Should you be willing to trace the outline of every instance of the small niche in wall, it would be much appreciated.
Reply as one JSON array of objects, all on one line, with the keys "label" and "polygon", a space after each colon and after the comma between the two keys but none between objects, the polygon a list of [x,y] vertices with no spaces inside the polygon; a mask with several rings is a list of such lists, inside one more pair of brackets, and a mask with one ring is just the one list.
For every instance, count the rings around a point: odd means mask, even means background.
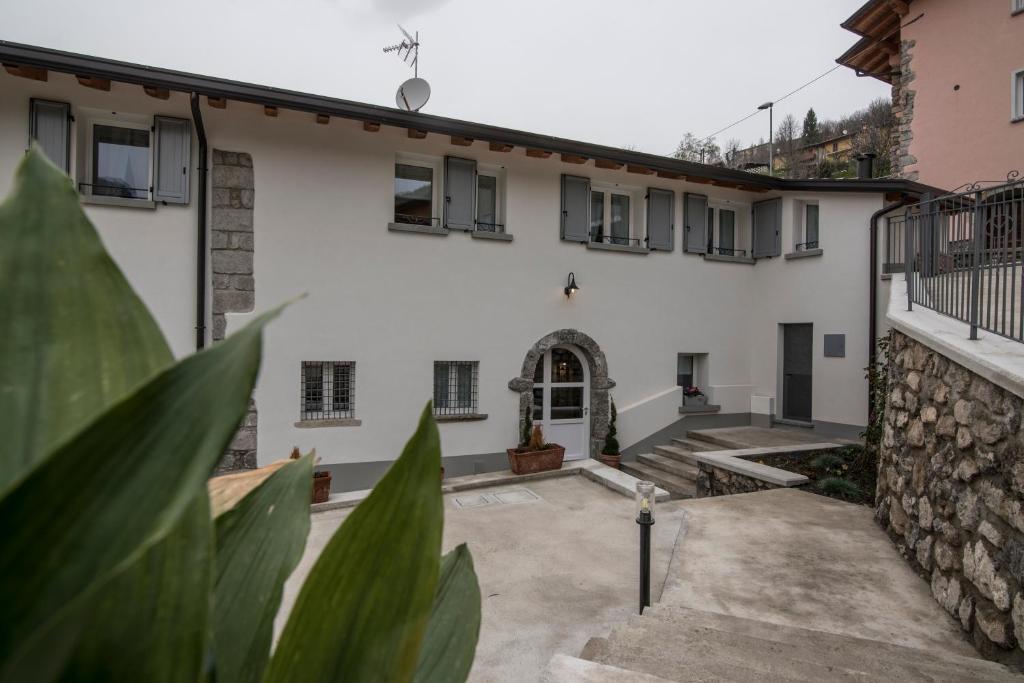
[{"label": "small niche in wall", "polygon": [[824,334],[824,357],[845,358],[845,334]]}]

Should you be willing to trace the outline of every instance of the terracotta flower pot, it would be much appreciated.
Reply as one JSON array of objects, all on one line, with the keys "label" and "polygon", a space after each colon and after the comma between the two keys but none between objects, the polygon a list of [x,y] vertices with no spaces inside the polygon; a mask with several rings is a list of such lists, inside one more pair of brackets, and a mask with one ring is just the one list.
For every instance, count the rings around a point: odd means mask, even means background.
[{"label": "terracotta flower pot", "polygon": [[545,450],[531,451],[523,449],[507,449],[507,453],[511,471],[516,474],[527,474],[560,469],[564,458],[565,448],[554,444],[547,444]]},{"label": "terracotta flower pot", "polygon": [[599,453],[598,459],[604,464],[615,469],[619,469],[620,466],[621,454],[611,454]]},{"label": "terracotta flower pot", "polygon": [[313,476],[312,503],[323,503],[328,501],[330,493],[332,476],[329,471],[316,471]]}]

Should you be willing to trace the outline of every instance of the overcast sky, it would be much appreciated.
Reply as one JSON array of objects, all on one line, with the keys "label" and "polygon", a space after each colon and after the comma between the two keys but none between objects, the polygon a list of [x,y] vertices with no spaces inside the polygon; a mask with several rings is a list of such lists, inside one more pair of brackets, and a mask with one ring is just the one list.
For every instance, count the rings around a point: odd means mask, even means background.
[{"label": "overcast sky", "polygon": [[[761,102],[776,99],[830,68],[856,37],[838,26],[863,0],[786,0],[768,3],[756,0],[503,0],[183,0],[160,4],[130,0],[0,0],[2,39],[390,106],[398,85],[413,74],[396,56],[382,54],[382,48],[401,39],[396,23],[421,34],[420,75],[431,83],[433,94],[423,112],[656,153],[669,154],[687,130],[704,137],[749,113]],[[776,106],[775,121],[790,112],[800,119],[811,105],[822,119],[838,117],[890,92],[885,84],[841,68]],[[767,115],[763,113],[717,136],[720,146],[733,136],[750,145],[768,134]]]}]

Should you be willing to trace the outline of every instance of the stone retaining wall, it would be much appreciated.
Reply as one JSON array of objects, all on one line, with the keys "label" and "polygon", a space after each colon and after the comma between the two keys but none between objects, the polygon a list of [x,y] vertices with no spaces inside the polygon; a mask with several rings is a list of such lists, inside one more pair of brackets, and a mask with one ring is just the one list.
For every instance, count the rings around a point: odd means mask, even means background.
[{"label": "stone retaining wall", "polygon": [[960,623],[983,655],[1004,661],[1024,662],[1024,541],[1024,433],[1021,429],[1022,399],[975,374],[914,339],[894,330],[876,502],[876,517],[909,563],[930,582],[934,598]]},{"label": "stone retaining wall", "polygon": [[[255,302],[254,247],[254,173],[251,154],[213,150],[211,219],[212,337],[214,342],[224,340],[226,328],[225,313],[253,311]],[[255,401],[250,399],[248,412],[217,470],[217,474],[244,469],[254,469],[257,465],[257,411]]]},{"label": "stone retaining wall", "polygon": [[697,497],[706,497],[746,493],[784,487],[702,462],[698,465],[698,475],[696,481]]}]

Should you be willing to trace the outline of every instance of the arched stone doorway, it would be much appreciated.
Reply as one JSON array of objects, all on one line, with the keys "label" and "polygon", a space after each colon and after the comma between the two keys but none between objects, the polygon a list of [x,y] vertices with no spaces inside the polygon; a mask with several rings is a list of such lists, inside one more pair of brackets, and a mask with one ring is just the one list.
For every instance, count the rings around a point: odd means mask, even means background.
[{"label": "arched stone doorway", "polygon": [[509,381],[508,387],[520,394],[519,409],[519,429],[517,433],[521,433],[527,415],[532,412],[534,380],[537,365],[548,351],[559,346],[575,346],[586,360],[589,372],[589,400],[590,412],[589,439],[590,443],[589,452],[590,457],[595,457],[602,447],[608,430],[609,412],[609,390],[615,386],[615,382],[609,378],[606,358],[599,345],[589,336],[577,330],[563,329],[552,332],[537,341],[524,357],[520,375]]}]

